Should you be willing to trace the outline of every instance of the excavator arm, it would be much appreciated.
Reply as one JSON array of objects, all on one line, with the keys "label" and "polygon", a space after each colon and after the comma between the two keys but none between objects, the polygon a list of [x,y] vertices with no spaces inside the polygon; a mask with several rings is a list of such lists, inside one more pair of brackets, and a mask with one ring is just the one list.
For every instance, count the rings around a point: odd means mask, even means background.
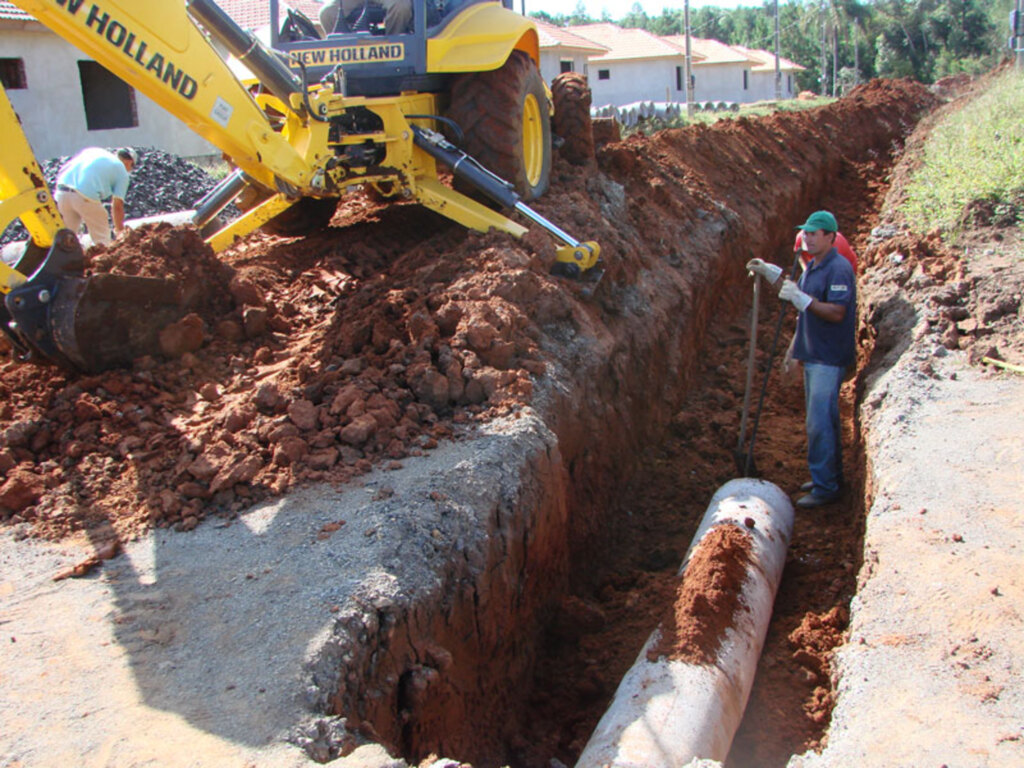
[{"label": "excavator arm", "polygon": [[[300,190],[309,186],[313,173],[313,164],[326,158],[318,157],[318,147],[301,133],[309,131],[308,121],[289,111],[286,129],[278,133],[250,94],[230,71],[223,58],[187,11],[186,3],[125,0],[15,0],[15,4],[171,113],[226,154],[246,174],[270,190],[291,186]],[[275,69],[272,54],[264,53],[272,88],[289,91],[280,95],[288,105],[293,95],[303,91],[301,83],[282,65]],[[210,0],[193,0],[188,7],[212,13],[220,11]]]},{"label": "excavator arm", "polygon": [[[193,222],[208,233],[221,210],[250,187],[258,203],[237,220],[208,235],[207,241],[217,252],[257,228],[279,220],[292,204],[340,197],[349,188],[363,184],[418,202],[468,227],[482,231],[496,229],[521,237],[526,228],[438,181],[437,162],[451,166],[456,175],[491,198],[539,224],[566,244],[557,252],[561,273],[573,276],[593,269],[600,253],[596,243],[580,243],[525,206],[507,185],[433,131],[446,102],[442,93],[405,91],[398,95],[366,96],[348,94],[344,69],[339,66],[316,85],[307,85],[301,65],[298,73],[241,28],[212,0],[14,0],[15,4],[171,113],[222,151],[237,168],[198,204]],[[129,363],[137,356],[154,352],[158,331],[185,309],[173,281],[114,275],[88,275],[76,234],[63,229],[26,141],[15,152],[27,160],[6,175],[15,181],[1,191],[0,214],[22,217],[44,257],[27,266],[3,267],[0,276],[4,299],[4,330],[21,359],[46,359],[73,370],[94,371]],[[526,22],[516,21],[503,36],[478,23],[462,44],[503,50],[495,40],[531,41]],[[243,84],[227,64],[230,53],[254,75],[256,85]],[[0,114],[0,136],[22,131],[8,103],[8,114]],[[450,71],[459,71],[456,41],[445,39]],[[542,111],[531,90],[528,115],[539,120]],[[485,16],[487,9],[469,8],[466,22]],[[546,136],[546,130],[530,122],[536,137]]]}]

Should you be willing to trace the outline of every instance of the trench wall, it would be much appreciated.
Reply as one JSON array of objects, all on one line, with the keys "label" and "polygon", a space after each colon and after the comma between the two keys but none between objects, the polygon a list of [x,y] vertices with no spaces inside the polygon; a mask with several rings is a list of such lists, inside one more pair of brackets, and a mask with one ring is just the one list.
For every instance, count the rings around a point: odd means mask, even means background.
[{"label": "trench wall", "polygon": [[422,555],[432,577],[428,588],[400,591],[392,599],[348,607],[312,668],[318,706],[342,718],[347,736],[336,740],[335,752],[344,752],[361,738],[377,740],[411,760],[435,752],[484,766],[501,764],[515,747],[517,716],[529,695],[534,648],[552,607],[577,578],[586,578],[586,562],[602,551],[607,502],[632,474],[646,445],[658,443],[699,369],[706,330],[716,313],[738,311],[750,297],[744,263],[755,255],[774,261],[791,252],[793,226],[814,210],[851,163],[890,164],[916,122],[935,102],[923,87],[906,81],[874,82],[829,107],[663,132],[648,140],[629,140],[599,148],[596,165],[586,170],[580,181],[616,229],[604,244],[609,273],[592,299],[579,302],[570,317],[544,328],[543,345],[550,355],[547,373],[538,378],[534,409],[509,432],[482,437],[480,464],[464,469],[489,489],[466,497],[464,481],[454,479],[450,499],[465,527],[453,548]]}]

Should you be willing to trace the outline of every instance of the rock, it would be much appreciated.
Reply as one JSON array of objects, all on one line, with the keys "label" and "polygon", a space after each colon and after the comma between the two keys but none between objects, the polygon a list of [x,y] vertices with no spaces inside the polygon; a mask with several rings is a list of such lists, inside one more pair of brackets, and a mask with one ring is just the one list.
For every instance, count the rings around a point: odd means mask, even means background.
[{"label": "rock", "polygon": [[243,324],[245,336],[250,339],[258,337],[266,333],[268,322],[268,313],[265,307],[246,307],[243,313]]},{"label": "rock", "polygon": [[436,410],[447,406],[450,398],[450,390],[448,378],[432,367],[426,369],[420,377],[412,383],[412,389],[418,399]]},{"label": "rock", "polygon": [[298,462],[309,453],[309,447],[305,440],[296,436],[285,438],[275,446],[273,460],[275,465],[282,466],[288,466]]},{"label": "rock", "polygon": [[349,424],[342,429],[339,438],[344,442],[350,445],[357,446],[364,445],[377,430],[377,422],[370,414],[365,414],[356,418]]},{"label": "rock", "polygon": [[216,335],[230,342],[237,342],[244,338],[244,330],[241,324],[235,320],[225,319],[217,323],[216,330]]},{"label": "rock", "polygon": [[254,413],[247,407],[244,406],[232,408],[226,415],[224,421],[224,427],[228,432],[235,433],[246,427],[252,420]]},{"label": "rock", "polygon": [[266,307],[266,299],[263,291],[255,284],[237,275],[229,282],[229,291],[237,306],[262,307]]},{"label": "rock", "polygon": [[204,340],[203,321],[199,315],[192,313],[183,318],[179,321],[171,324],[162,329],[159,334],[159,344],[161,352],[164,356],[174,359],[179,358],[188,353],[198,350],[202,345]]},{"label": "rock", "polygon": [[307,431],[311,431],[317,428],[317,408],[310,400],[296,400],[288,405],[287,412],[289,418],[300,430]]},{"label": "rock", "polygon": [[23,468],[16,468],[9,473],[7,479],[0,488],[0,507],[5,507],[15,512],[19,512],[36,503],[42,496],[45,490],[45,482],[42,476]]},{"label": "rock", "polygon": [[274,413],[278,408],[282,400],[281,396],[275,385],[271,383],[265,383],[258,388],[255,398],[255,404],[260,411],[267,413]]},{"label": "rock", "polygon": [[220,392],[216,382],[207,382],[199,388],[198,393],[201,398],[209,402],[215,402],[220,399]]},{"label": "rock", "polygon": [[251,481],[264,467],[264,461],[258,456],[250,455],[237,461],[233,461],[228,467],[220,471],[210,484],[210,492],[214,494],[222,490],[231,489],[234,485]]},{"label": "rock", "polygon": [[312,453],[307,457],[306,462],[312,469],[323,470],[328,469],[336,464],[339,457],[339,453],[337,449],[332,447]]},{"label": "rock", "polygon": [[354,384],[350,384],[345,386],[337,392],[333,399],[329,410],[331,414],[335,414],[346,413],[353,403],[357,400],[362,399],[363,395],[359,387]]}]

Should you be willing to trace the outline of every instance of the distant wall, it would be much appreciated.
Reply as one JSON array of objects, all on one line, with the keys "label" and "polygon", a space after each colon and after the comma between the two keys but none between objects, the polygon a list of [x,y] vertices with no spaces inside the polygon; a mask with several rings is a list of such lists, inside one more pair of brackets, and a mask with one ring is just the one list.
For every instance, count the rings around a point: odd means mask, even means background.
[{"label": "distant wall", "polygon": [[572,60],[572,71],[588,75],[587,57],[582,53],[557,49],[542,49],[540,55],[540,69],[542,77],[548,84],[561,73],[561,61],[566,60]]},{"label": "distant wall", "polygon": [[[685,85],[683,90],[676,89],[676,64],[681,65],[683,60],[679,59],[659,59],[628,61],[602,62],[593,60],[589,62],[588,82],[592,91],[592,102],[594,106],[613,104],[619,106],[642,100],[657,101],[685,101]],[[601,80],[599,74],[601,70],[609,70],[609,79]]]},{"label": "distant wall", "polygon": [[178,155],[193,156],[219,154],[218,150],[141,93],[134,91],[138,127],[89,131],[87,127],[78,61],[93,60],[37,23],[18,22],[0,27],[0,58],[23,59],[26,89],[8,89],[7,94],[22,123],[23,129],[37,158],[41,160],[74,153],[87,146],[152,146]]}]

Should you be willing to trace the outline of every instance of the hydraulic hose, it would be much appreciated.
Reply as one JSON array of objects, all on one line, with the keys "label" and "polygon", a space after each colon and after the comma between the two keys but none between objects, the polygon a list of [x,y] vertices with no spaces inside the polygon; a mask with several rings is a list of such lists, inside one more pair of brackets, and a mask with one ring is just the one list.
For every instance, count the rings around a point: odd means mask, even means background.
[{"label": "hydraulic hose", "polygon": [[291,94],[305,92],[302,83],[276,55],[266,50],[255,37],[241,28],[218,6],[211,0],[187,0],[187,10],[213,36],[225,45],[232,54],[247,66],[261,83],[265,85],[270,92],[288,105]]}]

